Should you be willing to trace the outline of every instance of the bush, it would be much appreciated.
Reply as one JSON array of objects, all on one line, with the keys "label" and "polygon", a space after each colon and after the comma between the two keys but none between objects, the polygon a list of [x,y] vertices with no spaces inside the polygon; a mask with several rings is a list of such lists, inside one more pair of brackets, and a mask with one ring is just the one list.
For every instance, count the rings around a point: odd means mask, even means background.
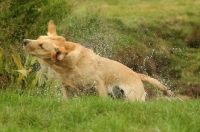
[{"label": "bush", "polygon": [[30,37],[34,38],[38,36],[38,34],[46,34],[46,26],[47,22],[51,19],[54,19],[60,21],[64,18],[70,13],[71,9],[70,5],[64,0],[38,0],[34,1],[30,0],[25,1],[17,0],[13,2],[11,2],[8,0],[0,3],[2,9],[2,13],[0,15],[1,19],[0,20],[1,25],[0,26],[1,30],[0,35],[1,45],[16,45],[17,42],[22,42],[23,39],[28,37],[29,39]]},{"label": "bush", "polygon": [[0,24],[1,22],[0,29],[1,29],[0,36],[0,46],[3,48],[0,48],[0,79],[5,80],[0,82],[0,88],[4,88],[19,89],[39,87],[41,86],[50,88],[48,85],[47,87],[43,81],[43,84],[36,82],[40,80],[37,78],[36,73],[32,73],[27,77],[25,73],[29,73],[32,68],[35,59],[33,59],[29,56],[26,56],[22,49],[23,39],[28,38],[32,39],[36,39],[40,35],[47,33],[47,25],[48,21],[52,19],[59,23],[71,13],[71,5],[67,1],[63,0],[35,0],[37,1],[28,0],[24,1],[18,0],[13,1],[11,0],[0,1]]}]

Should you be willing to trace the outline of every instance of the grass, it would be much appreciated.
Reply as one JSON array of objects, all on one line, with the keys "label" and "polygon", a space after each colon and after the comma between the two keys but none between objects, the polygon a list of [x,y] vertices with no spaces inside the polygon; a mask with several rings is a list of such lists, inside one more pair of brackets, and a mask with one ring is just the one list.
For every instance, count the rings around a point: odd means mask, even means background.
[{"label": "grass", "polygon": [[189,131],[196,132],[200,131],[200,106],[199,108],[200,101],[199,99],[195,100],[189,100],[184,102],[176,101],[168,101],[164,100],[154,101],[149,101],[145,103],[137,103],[139,102],[132,103],[128,102],[124,102],[120,100],[113,100],[109,98],[105,99],[97,97],[91,97],[76,98],[66,102],[67,101],[60,100],[56,98],[50,98],[46,96],[32,96],[28,94],[24,94],[20,95],[16,93],[5,91],[0,91],[0,131],[17,131],[27,131],[25,132],[34,131],[71,131],[76,132],[80,131],[85,132],[91,131],[100,132],[120,132],[124,131],[129,132],[129,131],[142,132],[153,132],[157,131],[168,132],[185,132]]},{"label": "grass", "polygon": [[[34,39],[41,35],[46,35],[47,22],[51,19],[55,21],[59,35],[63,35],[67,40],[80,43],[87,47],[91,48],[100,55],[119,61],[137,71],[157,76],[174,84],[177,88],[181,88],[182,84],[188,84],[187,89],[191,88],[193,83],[199,86],[200,78],[200,48],[193,48],[187,47],[188,38],[193,35],[200,22],[199,11],[200,2],[191,0],[185,1],[179,0],[175,1],[171,0],[153,0],[149,1],[145,0],[128,0],[124,1],[118,0],[95,0],[91,1],[87,0],[69,0],[67,8],[65,1],[43,1],[34,3],[30,0],[26,7],[18,1],[19,6],[14,4],[7,14],[1,9],[10,7],[9,0],[0,3],[1,15],[10,14],[2,18],[5,22],[2,28],[0,45],[2,46],[0,56],[0,85],[8,91],[0,91],[0,131],[27,131],[73,131],[90,132],[88,131],[103,132],[127,132],[131,131],[138,132],[200,132],[200,99],[192,100],[188,100],[183,102],[162,100],[156,101],[151,100],[145,103],[137,103],[124,102],[120,100],[104,99],[90,96],[81,98],[78,97],[67,102],[57,98],[57,91],[55,87],[59,88],[57,80],[49,75],[53,75],[44,68],[35,73],[30,73],[28,76],[21,79],[16,70],[20,70],[18,65],[22,65],[26,68],[33,67],[33,60],[22,51],[22,42],[24,38]],[[16,89],[25,94],[9,92],[9,89]],[[15,57],[8,57],[11,52]],[[15,62],[11,60],[18,56]],[[18,86],[19,80],[23,83]],[[33,90],[30,94],[26,91]],[[21,87],[25,88],[20,91]],[[143,63],[146,59],[146,64]],[[53,3],[49,5],[46,3]]]},{"label": "grass", "polygon": [[145,21],[149,22],[149,21],[153,22],[154,20],[158,19],[162,20],[162,18],[174,19],[172,18],[175,17],[179,16],[179,18],[186,17],[188,16],[186,15],[191,15],[195,16],[194,10],[195,12],[198,8],[200,4],[200,2],[196,1],[184,1],[162,0],[163,1],[156,0],[148,1],[144,0],[140,1],[133,1],[129,0],[125,1],[115,0],[110,1],[102,0],[96,1],[98,0],[88,1],[90,0],[83,1],[79,0],[73,3],[76,5],[75,10],[74,12],[82,15],[89,11],[96,11],[98,10],[101,14],[105,15],[109,18],[117,18],[130,25],[135,25],[136,22],[137,24],[141,23]]}]

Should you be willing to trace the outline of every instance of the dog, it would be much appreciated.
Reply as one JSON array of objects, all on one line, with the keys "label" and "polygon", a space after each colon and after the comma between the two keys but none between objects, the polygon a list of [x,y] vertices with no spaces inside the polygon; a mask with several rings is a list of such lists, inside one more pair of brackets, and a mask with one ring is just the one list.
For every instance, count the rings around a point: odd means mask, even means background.
[{"label": "dog", "polygon": [[146,93],[142,81],[150,83],[159,89],[167,96],[171,96],[172,92],[169,90],[161,83],[157,80],[146,75],[137,73],[132,70],[126,66],[116,61],[105,58],[100,56],[96,54],[90,49],[86,48],[79,44],[72,42],[66,41],[64,37],[58,36],[56,32],[56,28],[53,21],[51,19],[48,25],[48,31],[47,36],[41,36],[36,40],[24,39],[24,48],[27,53],[31,55],[36,56],[44,60],[44,62],[58,74],[62,83],[63,87],[63,97],[66,99],[72,98],[75,95],[80,95],[84,93],[83,92],[91,88],[95,88],[99,96],[104,97],[111,95],[116,98],[122,97],[127,100],[132,102],[135,101],[145,101]]}]

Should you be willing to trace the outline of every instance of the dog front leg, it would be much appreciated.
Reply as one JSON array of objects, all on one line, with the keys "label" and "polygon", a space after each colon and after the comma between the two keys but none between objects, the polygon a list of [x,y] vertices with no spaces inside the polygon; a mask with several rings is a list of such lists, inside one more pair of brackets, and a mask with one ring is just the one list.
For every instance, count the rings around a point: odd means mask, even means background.
[{"label": "dog front leg", "polygon": [[101,81],[99,81],[96,86],[97,88],[97,89],[99,96],[106,97],[108,96],[107,93],[104,83]]},{"label": "dog front leg", "polygon": [[74,94],[70,89],[72,88],[69,86],[63,86],[62,90],[63,94],[63,98],[67,100],[73,97],[74,95]]}]

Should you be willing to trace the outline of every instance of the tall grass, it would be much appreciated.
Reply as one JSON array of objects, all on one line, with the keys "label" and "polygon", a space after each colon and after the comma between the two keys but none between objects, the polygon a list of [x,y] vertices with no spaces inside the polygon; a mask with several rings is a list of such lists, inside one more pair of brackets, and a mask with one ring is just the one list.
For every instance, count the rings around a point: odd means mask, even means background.
[{"label": "tall grass", "polygon": [[34,96],[26,94],[20,95],[19,94],[2,91],[0,91],[0,131],[24,131],[28,132],[35,131],[71,131],[76,132],[80,131],[85,132],[91,131],[100,132],[114,132],[112,131],[119,132],[123,131],[130,132],[128,131],[143,132],[153,132],[157,131],[168,132],[196,132],[200,131],[200,125],[199,127],[200,119],[199,106],[200,100],[189,100],[184,102],[176,101],[168,101],[164,100],[156,101],[151,101],[144,103],[137,103],[139,102],[132,103],[126,102],[119,100],[113,100],[109,98],[102,98],[90,96],[80,98],[78,97],[66,102],[67,101],[60,100],[55,97],[51,98],[47,96]]}]

